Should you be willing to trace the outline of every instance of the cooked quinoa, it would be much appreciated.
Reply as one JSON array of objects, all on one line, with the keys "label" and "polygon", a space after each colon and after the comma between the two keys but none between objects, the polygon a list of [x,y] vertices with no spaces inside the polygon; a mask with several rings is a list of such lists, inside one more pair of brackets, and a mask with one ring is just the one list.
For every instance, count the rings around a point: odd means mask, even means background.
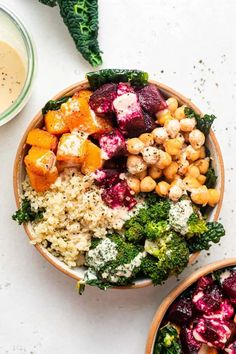
[{"label": "cooked quinoa", "polygon": [[[29,198],[32,208],[36,211],[40,208],[45,208],[45,212],[42,220],[32,223],[32,226],[34,239],[32,243],[42,244],[55,256],[66,263],[68,266],[73,267],[83,264],[83,256],[84,252],[88,251],[90,246],[92,237],[104,238],[109,231],[122,229],[124,222],[134,214],[135,210],[128,212],[126,208],[121,208],[111,209],[104,203],[101,197],[102,190],[94,184],[93,178],[88,175],[83,175],[76,169],[73,168],[64,170],[57,179],[55,183],[46,192],[38,193],[32,189],[27,176],[23,184],[23,191],[22,198]],[[136,208],[140,207],[140,202]]]}]

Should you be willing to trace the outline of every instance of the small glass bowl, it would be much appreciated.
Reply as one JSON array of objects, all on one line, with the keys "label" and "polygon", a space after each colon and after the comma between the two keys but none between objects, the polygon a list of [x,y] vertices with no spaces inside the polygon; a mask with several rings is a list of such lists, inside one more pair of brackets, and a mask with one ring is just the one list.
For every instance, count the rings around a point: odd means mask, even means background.
[{"label": "small glass bowl", "polygon": [[0,41],[4,41],[14,48],[20,55],[25,64],[26,70],[26,79],[23,87],[17,99],[13,103],[13,104],[0,114],[0,126],[6,123],[15,117],[23,108],[29,99],[32,89],[32,85],[34,80],[36,68],[36,64],[35,49],[30,36],[28,32],[23,24],[14,13],[1,4],[0,7]]}]

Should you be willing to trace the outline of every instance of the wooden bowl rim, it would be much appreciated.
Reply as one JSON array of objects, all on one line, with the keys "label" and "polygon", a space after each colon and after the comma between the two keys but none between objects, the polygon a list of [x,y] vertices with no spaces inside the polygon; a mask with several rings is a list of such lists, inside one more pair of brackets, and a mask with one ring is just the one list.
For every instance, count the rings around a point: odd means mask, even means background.
[{"label": "wooden bowl rim", "polygon": [[[20,163],[22,158],[22,154],[28,132],[32,129],[41,121],[42,117],[41,109],[31,121],[21,139],[17,150],[13,168],[13,184],[14,192],[17,208],[19,208],[20,202],[20,182],[18,178],[20,171]],[[211,139],[216,150],[216,154],[219,161],[219,172],[221,179],[220,200],[214,210],[214,221],[218,220],[223,200],[225,179],[223,158],[219,144],[213,131],[211,129],[210,134]],[[164,84],[153,80],[149,80],[149,83],[155,84],[160,90],[166,93],[169,97],[174,96],[179,101],[195,110],[199,114],[203,114],[191,101],[181,94]],[[79,281],[81,278],[76,274],[69,267],[63,266],[57,262],[55,258],[51,258],[43,246],[36,244],[35,247],[38,251],[46,260],[63,273]],[[83,80],[72,85],[61,91],[52,98],[54,100],[64,96],[69,95],[75,91],[89,88],[89,84],[87,80]],[[152,285],[152,281],[149,279],[144,279],[134,283],[132,285],[120,287],[115,287],[112,289],[120,289],[124,290],[129,289],[135,289],[147,287]],[[200,252],[196,252],[189,257],[189,264],[192,264],[199,256]],[[27,235],[31,241],[34,240],[27,225],[25,223],[23,226]]]},{"label": "wooden bowl rim", "polygon": [[153,348],[157,333],[160,325],[168,309],[175,299],[189,287],[194,283],[201,277],[210,273],[218,269],[219,269],[236,265],[236,258],[230,258],[214,262],[203,267],[202,267],[189,276],[184,280],[175,288],[168,294],[164,300],[160,305],[157,310],[152,321],[148,334],[148,338],[147,338],[145,354],[153,354]]}]

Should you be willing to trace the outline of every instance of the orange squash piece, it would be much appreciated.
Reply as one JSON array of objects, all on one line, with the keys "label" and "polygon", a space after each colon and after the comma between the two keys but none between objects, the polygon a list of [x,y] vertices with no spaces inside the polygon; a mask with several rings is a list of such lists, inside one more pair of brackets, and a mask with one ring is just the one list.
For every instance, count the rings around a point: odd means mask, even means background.
[{"label": "orange squash piece", "polygon": [[30,145],[42,148],[51,150],[55,150],[57,146],[58,141],[56,137],[48,132],[44,130],[37,128],[36,129],[32,129],[29,133],[27,137],[26,143]]},{"label": "orange squash piece", "polygon": [[41,176],[34,173],[31,170],[27,169],[27,173],[29,177],[30,183],[33,189],[37,192],[43,192],[49,189],[52,183],[53,184],[55,182],[58,176],[58,173],[57,168],[54,168],[53,170],[46,175],[45,176]]},{"label": "orange squash piece", "polygon": [[76,168],[80,170],[81,166],[81,163],[76,162],[72,160],[72,161],[69,160],[65,161],[59,160],[58,162],[57,160],[56,166],[57,168],[59,173],[63,172],[65,168]]},{"label": "orange squash piece", "polygon": [[50,150],[49,149],[45,149],[33,146],[29,151],[24,160],[27,169],[36,174],[42,176],[44,176],[53,170],[55,166],[56,161],[56,157],[54,153]]},{"label": "orange squash piece", "polygon": [[86,152],[84,161],[81,167],[81,172],[84,174],[88,174],[93,172],[98,169],[102,167],[103,161],[101,157],[101,149],[90,141],[88,140],[87,139],[86,146]]},{"label": "orange squash piece", "polygon": [[70,131],[68,126],[66,124],[64,119],[63,114],[61,110],[58,110],[54,111],[48,111],[45,116],[45,125],[46,129],[49,133],[57,135],[61,135]]},{"label": "orange squash piece", "polygon": [[78,163],[78,164],[82,163],[85,157],[86,149],[86,143],[87,135],[82,132],[72,132],[74,133],[63,134],[60,139],[59,142],[57,152],[57,160],[62,161],[69,161],[72,163]]}]

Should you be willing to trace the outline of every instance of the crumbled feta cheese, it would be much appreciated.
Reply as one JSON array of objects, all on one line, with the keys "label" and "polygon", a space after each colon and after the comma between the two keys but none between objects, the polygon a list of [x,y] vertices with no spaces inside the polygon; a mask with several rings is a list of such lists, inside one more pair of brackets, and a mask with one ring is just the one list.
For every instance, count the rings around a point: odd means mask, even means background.
[{"label": "crumbled feta cheese", "polygon": [[188,227],[187,223],[190,216],[192,215],[193,211],[192,204],[190,200],[183,200],[181,201],[176,203],[172,203],[169,213],[169,221],[171,226],[175,231],[180,233],[180,234],[184,235],[188,232]]}]

